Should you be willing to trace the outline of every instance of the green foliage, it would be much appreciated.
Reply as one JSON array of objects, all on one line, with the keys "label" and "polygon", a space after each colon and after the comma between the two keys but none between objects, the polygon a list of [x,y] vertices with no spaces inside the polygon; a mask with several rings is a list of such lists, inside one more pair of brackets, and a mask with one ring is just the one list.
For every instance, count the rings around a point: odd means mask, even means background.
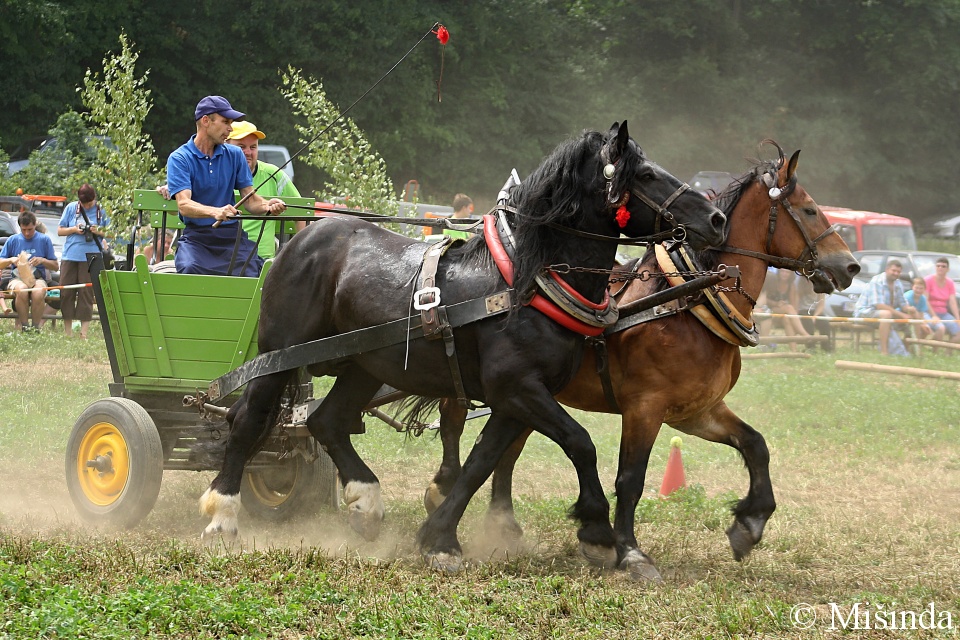
[{"label": "green foliage", "polygon": [[95,138],[97,161],[89,180],[96,188],[101,201],[111,216],[111,230],[113,234],[123,234],[131,228],[135,220],[136,212],[133,206],[134,189],[152,187],[164,178],[157,175],[155,151],[151,139],[143,130],[144,122],[152,107],[151,92],[145,85],[149,71],[138,77],[134,74],[138,55],[125,33],[121,32],[120,39],[121,50],[119,54],[106,56],[103,60],[103,75],[87,70],[84,80],[83,101],[89,112],[87,118],[96,133],[108,137],[114,143],[110,146]]},{"label": "green foliage", "polygon": [[60,115],[55,126],[47,132],[56,139],[55,149],[43,148],[35,150],[29,155],[29,165],[9,178],[10,184],[28,194],[60,195],[70,198],[84,180],[84,176],[92,165],[94,157],[93,149],[87,144],[88,132],[81,115],[73,111],[68,111]]},{"label": "green foliage", "polygon": [[318,195],[321,200],[332,201],[345,200],[350,207],[367,210],[386,215],[396,215],[398,208],[393,184],[388,175],[384,161],[373,149],[363,133],[350,117],[343,116],[335,103],[328,98],[319,79],[304,78],[299,70],[290,67],[282,76],[283,92],[293,107],[294,113],[306,119],[306,126],[298,125],[297,129],[302,143],[310,145],[300,157],[302,161],[323,171],[330,177]]}]

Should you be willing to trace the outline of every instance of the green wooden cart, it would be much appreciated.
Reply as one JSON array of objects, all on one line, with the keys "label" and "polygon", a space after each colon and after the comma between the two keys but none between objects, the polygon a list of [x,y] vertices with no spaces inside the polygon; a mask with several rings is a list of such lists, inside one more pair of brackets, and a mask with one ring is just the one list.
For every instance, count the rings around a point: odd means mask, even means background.
[{"label": "green wooden cart", "polygon": [[[257,356],[257,330],[263,278],[272,264],[268,261],[259,279],[151,272],[143,255],[137,255],[130,271],[103,270],[98,256],[93,259],[92,278],[113,376],[109,397],[90,404],[77,419],[69,439],[66,454],[66,478],[72,500],[81,516],[89,522],[134,526],[152,510],[159,493],[163,470],[219,470],[227,429],[224,409],[203,402],[209,382]],[[339,485],[333,463],[302,425],[281,421],[262,450],[248,463],[241,490],[242,505],[253,515],[279,521],[321,506],[337,507],[339,500]],[[150,223],[155,229],[182,227],[173,202],[152,191],[137,191],[136,207],[151,216]],[[283,198],[290,204],[314,205],[308,198]],[[300,390],[303,398],[312,397],[312,386],[308,381]],[[238,395],[219,403],[229,406]]]}]

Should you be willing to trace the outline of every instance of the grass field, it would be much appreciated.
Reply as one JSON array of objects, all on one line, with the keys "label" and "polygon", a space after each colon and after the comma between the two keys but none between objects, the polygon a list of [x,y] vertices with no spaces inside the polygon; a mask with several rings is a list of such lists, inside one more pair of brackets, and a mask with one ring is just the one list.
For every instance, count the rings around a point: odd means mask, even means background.
[{"label": "grass field", "polygon": [[[197,500],[213,473],[166,472],[157,506],[139,527],[131,531],[92,530],[79,524],[68,496],[63,471],[64,447],[73,422],[87,404],[105,396],[109,370],[97,328],[89,342],[66,341],[61,334],[0,336],[3,400],[0,417],[0,637],[181,638],[263,637],[584,638],[834,637],[846,630],[852,637],[957,637],[960,624],[960,411],[957,382],[839,371],[832,366],[835,358],[960,371],[960,355],[886,360],[871,352],[818,354],[807,360],[748,361],[728,404],[767,437],[777,509],[760,544],[745,562],[735,563],[726,541],[729,502],[746,491],[748,477],[734,450],[685,437],[683,455],[689,488],[667,500],[655,499],[673,431],[665,427],[653,452],[646,494],[638,513],[638,540],[657,562],[666,582],[655,585],[633,583],[615,572],[599,573],[578,557],[574,524],[564,516],[576,493],[576,476],[557,446],[539,437],[532,438],[520,461],[515,486],[518,514],[526,533],[518,549],[490,548],[482,527],[486,491],[480,493],[465,515],[460,534],[470,563],[462,574],[436,575],[421,564],[412,541],[423,516],[421,495],[439,459],[440,443],[429,436],[408,440],[372,418],[355,442],[382,480],[387,511],[382,538],[368,544],[351,532],[342,515],[333,512],[272,529],[241,515],[241,549],[206,549],[198,541],[205,522],[197,513]],[[593,435],[599,451],[601,479],[612,494],[620,421],[608,416],[574,413]],[[480,425],[471,424],[464,442],[472,442]]]}]

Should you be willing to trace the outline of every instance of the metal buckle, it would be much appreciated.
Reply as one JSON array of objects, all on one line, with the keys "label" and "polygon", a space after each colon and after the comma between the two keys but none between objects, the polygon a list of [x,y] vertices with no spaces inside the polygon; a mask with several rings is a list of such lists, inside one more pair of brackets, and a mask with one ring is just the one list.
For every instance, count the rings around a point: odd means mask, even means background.
[{"label": "metal buckle", "polygon": [[[414,309],[422,311],[431,309],[440,305],[440,289],[437,287],[426,287],[415,292],[414,295],[413,305]],[[420,301],[423,295],[434,294],[434,300],[425,303]]]}]

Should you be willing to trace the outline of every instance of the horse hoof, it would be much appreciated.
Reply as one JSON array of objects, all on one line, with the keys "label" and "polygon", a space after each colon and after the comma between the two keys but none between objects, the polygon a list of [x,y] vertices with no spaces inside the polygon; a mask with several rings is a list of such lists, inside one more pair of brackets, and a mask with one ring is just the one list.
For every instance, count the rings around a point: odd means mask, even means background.
[{"label": "horse hoof", "polygon": [[618,568],[627,572],[630,578],[637,582],[642,582],[663,583],[662,577],[651,558],[642,552],[636,549],[631,549],[621,562]]},{"label": "horse hoof", "polygon": [[617,567],[617,554],[615,548],[580,542],[580,552],[589,563],[595,566],[605,569],[612,569]]},{"label": "horse hoof", "polygon": [[458,573],[462,570],[463,566],[462,556],[458,553],[429,553],[424,555],[424,560],[429,569],[451,574]]},{"label": "horse hoof", "polygon": [[741,561],[750,554],[754,545],[754,540],[752,534],[740,521],[736,521],[725,531],[736,561]]},{"label": "horse hoof", "polygon": [[215,545],[221,542],[228,545],[233,543],[238,539],[238,528],[223,529],[220,525],[210,525],[201,533],[201,541],[207,545]]},{"label": "horse hoof", "polygon": [[425,491],[423,499],[424,506],[428,516],[433,514],[445,499],[445,495],[442,494],[439,488],[435,483],[431,483]]},{"label": "horse hoof", "polygon": [[348,518],[351,528],[369,542],[377,539],[380,533],[382,518],[370,513],[366,513],[356,510],[350,511]]},{"label": "horse hoof", "polygon": [[351,481],[344,488],[343,493],[344,501],[347,506],[348,517],[351,527],[367,541],[375,540],[379,536],[381,523],[384,515],[384,507],[381,495],[379,483],[371,483]]}]

